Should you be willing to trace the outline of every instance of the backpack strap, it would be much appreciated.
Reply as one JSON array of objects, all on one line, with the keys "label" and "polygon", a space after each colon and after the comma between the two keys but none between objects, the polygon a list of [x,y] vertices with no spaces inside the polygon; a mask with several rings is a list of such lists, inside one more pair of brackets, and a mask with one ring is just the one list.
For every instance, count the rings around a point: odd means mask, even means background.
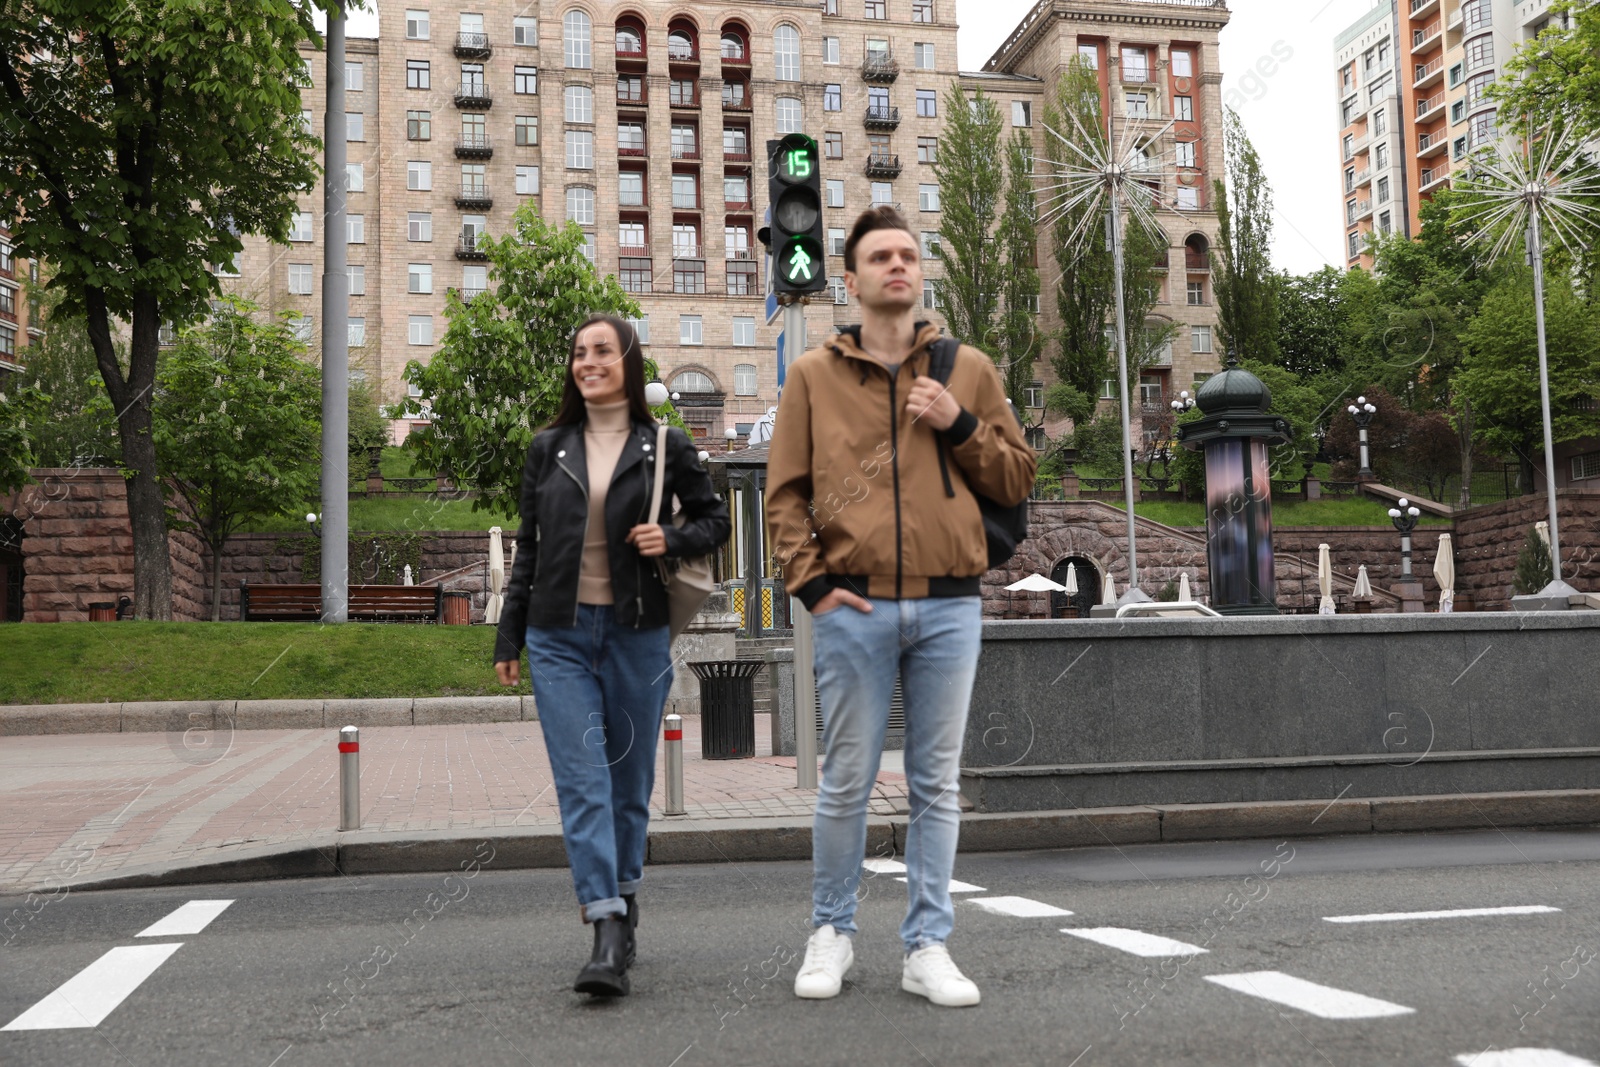
[{"label": "backpack strap", "polygon": [[952,372],[960,342],[953,337],[943,336],[936,340],[930,348],[930,360],[928,376],[942,383],[947,383]]}]

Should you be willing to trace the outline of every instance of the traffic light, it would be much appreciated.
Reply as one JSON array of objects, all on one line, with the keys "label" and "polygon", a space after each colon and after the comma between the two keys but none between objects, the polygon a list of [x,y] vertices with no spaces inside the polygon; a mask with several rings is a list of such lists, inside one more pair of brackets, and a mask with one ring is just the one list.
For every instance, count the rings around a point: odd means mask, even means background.
[{"label": "traffic light", "polygon": [[769,201],[771,212],[771,246],[774,257],[774,293],[807,293],[821,291],[826,285],[821,206],[820,154],[816,140],[806,134],[793,133],[767,143],[769,166]]}]

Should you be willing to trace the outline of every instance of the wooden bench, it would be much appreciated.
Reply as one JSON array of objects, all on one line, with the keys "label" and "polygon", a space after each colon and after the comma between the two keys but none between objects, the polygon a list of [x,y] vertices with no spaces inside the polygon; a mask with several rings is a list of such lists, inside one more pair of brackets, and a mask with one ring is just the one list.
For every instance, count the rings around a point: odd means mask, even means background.
[{"label": "wooden bench", "polygon": [[[439,586],[373,585],[350,585],[348,589],[348,618],[352,620],[440,622],[443,617],[443,588]],[[241,621],[318,621],[321,617],[321,587],[314,584],[249,585],[248,580],[240,580]]]}]

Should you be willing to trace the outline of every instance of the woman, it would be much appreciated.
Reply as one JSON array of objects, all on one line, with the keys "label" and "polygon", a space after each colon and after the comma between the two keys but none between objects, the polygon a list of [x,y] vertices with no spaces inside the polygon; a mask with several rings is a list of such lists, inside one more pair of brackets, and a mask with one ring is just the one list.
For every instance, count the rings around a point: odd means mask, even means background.
[{"label": "woman", "polygon": [[[627,995],[638,921],[637,890],[641,880],[660,719],[672,678],[667,591],[659,575],[658,557],[696,557],[710,552],[729,537],[727,505],[716,495],[687,434],[669,431],[665,456],[658,456],[658,430],[645,401],[644,362],[635,330],[622,319],[595,314],[575,334],[558,414],[531,444],[522,477],[518,548],[498,631],[494,665],[501,685],[516,685],[524,645],[560,808],[564,839],[583,921],[594,925],[593,957],[578,975],[574,990],[601,996]],[[666,463],[662,515],[648,515],[656,462]],[[680,526],[663,523],[675,495],[687,520]]]}]

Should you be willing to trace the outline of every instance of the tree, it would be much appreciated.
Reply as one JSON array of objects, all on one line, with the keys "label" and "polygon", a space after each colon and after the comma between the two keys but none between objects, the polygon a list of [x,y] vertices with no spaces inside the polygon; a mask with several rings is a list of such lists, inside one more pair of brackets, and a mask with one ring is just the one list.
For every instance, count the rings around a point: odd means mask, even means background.
[{"label": "tree", "polygon": [[352,484],[363,484],[370,468],[372,455],[390,442],[389,423],[381,411],[372,387],[364,381],[350,381],[347,394],[348,422],[348,471]]},{"label": "tree", "polygon": [[1600,19],[1600,8],[1580,0],[1558,0],[1550,6],[1548,28],[1516,51],[1505,63],[1505,75],[1491,86],[1490,95],[1498,99],[1500,107],[1499,125],[1502,129],[1571,128],[1581,140],[1600,135]]},{"label": "tree", "polygon": [[[229,262],[242,250],[241,233],[286,239],[296,194],[314,187],[313,138],[302,127],[300,87],[309,84],[297,46],[315,39],[311,7],[272,0],[229,0],[220,4],[175,4],[146,0],[99,4],[63,0],[25,0],[0,18],[0,194],[20,255],[49,262],[67,316],[82,316],[118,425],[134,545],[135,614],[144,619],[171,618],[171,571],[162,493],[152,435],[152,404],[160,325],[188,323],[203,314],[217,285],[211,265]],[[115,340],[125,323],[130,337],[126,365],[119,362]]]},{"label": "tree", "polygon": [[29,386],[23,385],[8,394],[0,391],[0,495],[10,494],[31,481],[29,469],[39,465],[34,448],[36,427],[46,415],[50,398]]},{"label": "tree", "polygon": [[[1059,276],[1056,297],[1061,326],[1056,336],[1057,352],[1050,359],[1058,381],[1071,389],[1053,388],[1047,399],[1047,409],[1076,419],[1100,394],[1101,382],[1115,375],[1113,317],[1116,311],[1114,256],[1099,235],[1106,233],[1105,218],[1087,218],[1088,206],[1079,206],[1056,214],[1050,235]],[[1153,363],[1177,328],[1149,318],[1159,295],[1161,272],[1167,266],[1168,238],[1164,233],[1148,232],[1133,219],[1122,220],[1124,264],[1123,277],[1130,388],[1138,382],[1138,370]],[[1075,58],[1059,80],[1054,94],[1046,103],[1044,124],[1057,130],[1082,130],[1096,142],[1089,154],[1110,153],[1097,75]]]},{"label": "tree", "polygon": [[481,235],[478,246],[486,253],[494,286],[465,303],[453,289],[447,296],[446,315],[450,322],[441,346],[427,365],[410,361],[404,376],[422,395],[402,401],[397,417],[427,417],[431,424],[406,439],[423,468],[449,473],[458,485],[479,491],[473,510],[491,509],[512,520],[518,515],[521,472],[536,429],[554,416],[559,405],[572,336],[591,312],[636,318],[641,310],[612,275],[600,277],[584,253],[583,233],[574,223],[558,229],[544,222],[532,204],[525,204],[514,214],[511,232],[499,239]]},{"label": "tree", "polygon": [[999,108],[980,88],[970,99],[960,85],[953,82],[947,94],[945,124],[934,169],[941,191],[940,257],[943,263],[943,277],[935,281],[935,289],[952,336],[980,345],[992,337],[1003,276],[1003,264],[995,249],[994,230],[1002,200],[1004,157],[1000,149],[1002,120]]},{"label": "tree", "polygon": [[1005,207],[1000,219],[997,241],[1004,264],[1000,289],[1003,299],[996,340],[988,349],[1001,367],[1008,396],[1018,412],[1027,412],[1026,391],[1033,378],[1034,365],[1044,344],[1038,328],[1039,275],[1036,263],[1037,247],[1037,210],[1032,177],[1033,162],[1031,142],[1023,130],[1016,130],[1006,147],[1007,181]]},{"label": "tree", "polygon": [[1270,362],[1277,358],[1279,319],[1277,294],[1278,278],[1271,268],[1272,196],[1259,156],[1246,134],[1238,112],[1225,108],[1224,132],[1228,179],[1215,181],[1214,194],[1219,221],[1218,257],[1214,274],[1214,290],[1218,311],[1219,335],[1225,351],[1237,351],[1241,357]]},{"label": "tree", "polygon": [[[1474,406],[1477,438],[1492,452],[1521,459],[1524,487],[1532,487],[1536,456],[1541,457],[1543,433],[1531,271],[1519,269],[1490,290],[1464,335],[1465,354],[1458,385]],[[1545,288],[1546,333],[1553,439],[1557,443],[1600,434],[1600,405],[1595,404],[1600,376],[1600,354],[1594,339],[1600,336],[1600,306],[1584,303],[1567,283],[1556,277]]]},{"label": "tree", "polygon": [[1516,595],[1531,595],[1539,592],[1554,580],[1553,563],[1549,545],[1535,528],[1529,531],[1526,542],[1518,554],[1513,577],[1513,590]]},{"label": "tree", "polygon": [[[113,461],[118,454],[117,421],[103,386],[99,383],[96,353],[82,318],[72,318],[58,312],[59,296],[51,293],[40,305],[46,331],[41,341],[29,347],[27,362],[17,378],[49,398],[42,418],[29,424],[36,466],[61,468],[94,466]],[[125,363],[125,345],[117,345],[119,364]]]},{"label": "tree", "polygon": [[1304,275],[1283,274],[1279,282],[1280,300],[1276,364],[1302,377],[1310,377],[1329,372],[1336,373],[1342,369],[1349,341],[1350,317],[1346,294],[1348,274],[1331,265]]},{"label": "tree", "polygon": [[248,520],[298,512],[304,500],[316,496],[319,476],[321,390],[319,370],[304,359],[305,349],[286,323],[262,323],[253,317],[254,306],[242,300],[225,300],[205,323],[182,331],[176,346],[162,361],[157,380],[153,433],[156,457],[174,499],[168,518],[171,527],[196,533],[212,553],[212,622],[220,619],[221,559],[228,539]]}]

